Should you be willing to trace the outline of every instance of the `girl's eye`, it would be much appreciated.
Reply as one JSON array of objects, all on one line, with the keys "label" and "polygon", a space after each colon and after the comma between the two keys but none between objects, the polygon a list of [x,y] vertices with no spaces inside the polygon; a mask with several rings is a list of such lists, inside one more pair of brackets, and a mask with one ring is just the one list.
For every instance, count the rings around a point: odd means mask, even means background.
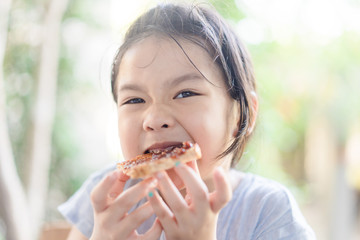
[{"label": "girl's eye", "polygon": [[131,99],[123,103],[123,105],[128,104],[134,104],[145,103],[145,101],[143,99],[139,98],[135,98]]},{"label": "girl's eye", "polygon": [[198,95],[200,95],[196,93],[191,91],[182,91],[184,92],[180,92],[174,99],[186,98],[189,97]]}]

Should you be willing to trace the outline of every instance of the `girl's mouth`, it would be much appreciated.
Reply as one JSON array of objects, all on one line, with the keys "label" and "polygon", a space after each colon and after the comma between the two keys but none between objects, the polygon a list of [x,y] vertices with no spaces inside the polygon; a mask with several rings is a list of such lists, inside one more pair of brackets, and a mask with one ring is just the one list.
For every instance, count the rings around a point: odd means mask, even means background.
[{"label": "girl's mouth", "polygon": [[182,147],[182,142],[166,142],[162,143],[158,143],[154,144],[147,149],[144,153],[145,154],[149,153],[153,154],[168,153],[172,151],[174,149],[178,147]]}]

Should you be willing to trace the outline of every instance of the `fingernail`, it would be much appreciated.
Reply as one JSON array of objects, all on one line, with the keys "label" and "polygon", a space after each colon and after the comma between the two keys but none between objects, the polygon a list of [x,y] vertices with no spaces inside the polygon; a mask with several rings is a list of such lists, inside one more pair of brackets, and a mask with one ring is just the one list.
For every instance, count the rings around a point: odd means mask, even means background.
[{"label": "fingernail", "polygon": [[113,199],[117,197],[118,194],[114,192],[112,193],[110,193],[108,194],[109,198]]},{"label": "fingernail", "polygon": [[164,176],[165,175],[161,172],[157,172],[156,175],[156,176],[158,179],[162,179]]},{"label": "fingernail", "polygon": [[149,187],[152,188],[156,187],[158,182],[156,178],[155,178],[149,182]]},{"label": "fingernail", "polygon": [[149,197],[153,197],[154,195],[154,194],[151,190],[148,194]]},{"label": "fingernail", "polygon": [[176,161],[175,163],[175,167],[177,167],[182,163],[180,161]]},{"label": "fingernail", "polygon": [[187,194],[185,197],[185,201],[189,204],[191,203],[191,199],[190,195]]}]

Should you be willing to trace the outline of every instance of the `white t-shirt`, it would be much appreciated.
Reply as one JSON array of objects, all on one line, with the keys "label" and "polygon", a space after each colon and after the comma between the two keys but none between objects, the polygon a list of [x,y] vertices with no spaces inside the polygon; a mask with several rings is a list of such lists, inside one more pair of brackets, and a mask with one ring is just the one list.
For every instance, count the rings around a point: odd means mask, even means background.
[{"label": "white t-shirt", "polygon": [[[247,172],[244,177],[234,191],[232,199],[220,212],[217,225],[217,240],[248,240],[252,239],[261,240],[271,240],[282,239],[295,240],[316,239],[314,232],[307,223],[300,211],[298,206],[290,192],[283,186],[276,182]],[[115,169],[114,165],[110,166],[91,175],[77,192],[66,202],[60,205],[58,209],[68,221],[74,225],[86,236],[90,238],[93,228],[94,221],[93,216],[93,210],[90,199],[90,194],[94,186],[109,172]],[[139,233],[145,232],[154,223],[155,215],[146,221],[137,229]],[[138,182],[138,180],[129,180],[124,187],[127,188]],[[142,199],[131,211],[142,204],[147,199]],[[165,239],[164,233],[160,239]]]}]

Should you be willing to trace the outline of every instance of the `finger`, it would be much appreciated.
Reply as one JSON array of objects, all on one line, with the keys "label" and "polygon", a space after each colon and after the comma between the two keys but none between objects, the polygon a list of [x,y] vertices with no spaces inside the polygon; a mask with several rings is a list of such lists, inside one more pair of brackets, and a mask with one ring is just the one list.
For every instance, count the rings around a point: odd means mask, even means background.
[{"label": "finger", "polygon": [[[100,212],[104,210],[108,207],[108,195],[110,190],[115,183],[119,178],[120,172],[118,171],[114,171],[109,174],[103,178],[98,185],[97,184],[91,193],[91,201],[95,212]],[[119,182],[118,189],[122,190],[124,185],[125,185],[125,182]]]},{"label": "finger", "polygon": [[129,178],[129,176],[128,176],[121,171],[119,171],[118,176],[118,181],[115,181],[115,182],[111,188],[108,195],[110,199],[116,199],[116,198],[123,190],[124,186],[126,182]]},{"label": "finger", "polygon": [[147,193],[149,188],[154,188],[157,184],[157,180],[153,178],[149,178],[147,179],[142,181],[122,192],[113,203],[109,206],[107,210],[111,213],[111,215],[108,220],[111,221],[117,221],[121,218],[137,203],[144,197],[145,197]]},{"label": "finger", "polygon": [[[186,187],[185,186],[182,180],[177,174],[174,169],[175,168],[172,168],[166,171],[168,175],[169,176],[176,187],[177,189],[181,190]],[[196,160],[188,162],[185,164],[190,167],[199,175],[200,175]]]},{"label": "finger", "polygon": [[147,240],[155,240],[159,239],[162,232],[162,226],[159,220],[160,219],[156,219],[153,224],[152,226],[145,234],[141,235],[140,234],[140,239]]},{"label": "finger", "polygon": [[146,220],[151,217],[154,213],[152,206],[149,202],[146,202],[121,220],[121,224],[118,224],[115,226],[118,233],[121,233],[122,236],[128,236],[133,233],[135,229],[136,229]]},{"label": "finger", "polygon": [[192,168],[195,172],[196,173],[200,176],[200,174],[199,169],[197,164],[197,160],[192,160],[194,161],[187,162],[186,165]]},{"label": "finger", "polygon": [[214,180],[215,190],[210,195],[210,204],[213,212],[217,212],[223,208],[230,200],[232,196],[232,191],[231,186],[228,180],[222,167],[219,167],[215,169],[214,174]]},{"label": "finger", "polygon": [[155,174],[158,181],[158,186],[162,195],[162,197],[171,210],[175,215],[175,217],[179,217],[180,215],[184,214],[184,210],[187,210],[187,206],[186,202],[181,194],[175,185],[165,171],[161,171]]},{"label": "finger", "polygon": [[[175,170],[180,177],[181,177],[184,182],[187,189],[188,194],[190,194],[191,202],[194,206],[196,208],[200,209],[199,206],[208,206],[205,204],[209,203],[209,194],[207,186],[205,184],[201,178],[193,169],[188,166],[184,164],[178,163],[176,167],[175,166]],[[206,208],[201,208],[204,209]]]},{"label": "finger", "polygon": [[190,206],[192,201],[191,202],[191,197],[188,193],[187,195],[186,193],[185,200],[188,206]]},{"label": "finger", "polygon": [[148,200],[152,206],[153,210],[161,224],[164,229],[167,229],[167,231],[174,231],[176,226],[176,222],[174,214],[172,213],[170,209],[164,201],[156,190],[150,190],[148,194]]},{"label": "finger", "polygon": [[177,174],[174,169],[175,168],[170,168],[172,169],[166,170],[166,171],[168,175],[169,176],[176,187],[176,188],[180,190],[184,188],[185,188],[185,186],[183,182],[179,176]]}]

